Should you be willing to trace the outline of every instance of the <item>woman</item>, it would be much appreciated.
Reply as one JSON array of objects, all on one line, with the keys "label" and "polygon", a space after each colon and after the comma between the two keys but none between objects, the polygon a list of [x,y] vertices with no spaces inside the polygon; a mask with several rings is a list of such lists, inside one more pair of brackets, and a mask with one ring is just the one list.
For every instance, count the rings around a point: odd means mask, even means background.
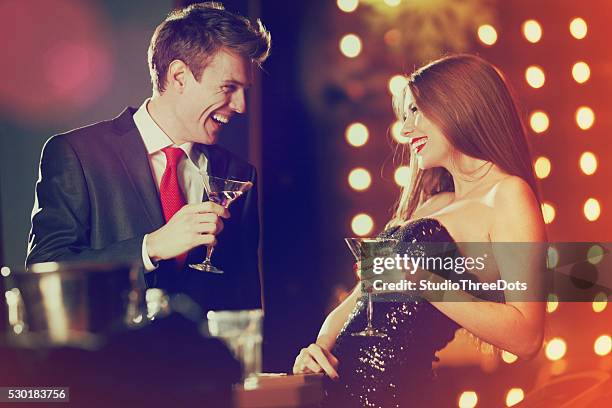
[{"label": "woman", "polygon": [[[442,58],[419,69],[411,75],[402,96],[394,101],[396,113],[403,122],[402,134],[409,137],[411,178],[409,185],[402,190],[394,215],[381,235],[407,242],[513,242],[544,243],[546,238],[524,125],[508,86],[500,72],[481,58],[470,55],[456,55]],[[329,406],[432,406],[432,396],[440,393],[434,386],[431,365],[436,353],[452,339],[458,327],[462,327],[481,340],[523,358],[529,358],[537,353],[542,344],[544,311],[543,303],[518,301],[513,293],[505,291],[501,299],[493,297],[484,301],[475,301],[471,294],[463,292],[459,302],[428,301],[427,292],[417,299],[375,303],[374,310],[374,326],[385,329],[388,338],[367,338],[350,336],[365,325],[365,302],[358,284],[353,291],[325,320],[315,343],[301,350],[295,361],[293,373],[324,372],[333,380],[327,390]],[[481,281],[510,280],[533,281],[538,280],[539,268],[522,265],[518,268],[498,252],[495,256],[497,267],[476,278]]]}]

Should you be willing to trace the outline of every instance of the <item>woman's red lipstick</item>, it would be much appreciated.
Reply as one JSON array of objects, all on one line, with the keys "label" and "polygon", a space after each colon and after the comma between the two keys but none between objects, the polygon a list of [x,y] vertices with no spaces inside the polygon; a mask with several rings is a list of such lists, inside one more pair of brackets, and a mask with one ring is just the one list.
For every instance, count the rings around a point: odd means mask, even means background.
[{"label": "woman's red lipstick", "polygon": [[425,138],[427,138],[427,136],[420,136],[422,137],[417,137],[411,140],[411,142],[410,142],[412,145],[421,140]]},{"label": "woman's red lipstick", "polygon": [[[420,136],[422,137],[417,137],[411,140],[410,142],[411,146],[414,146],[422,141],[424,141],[424,139],[427,139],[427,136]],[[424,147],[426,143],[426,142],[415,148],[416,153],[419,153]]]}]

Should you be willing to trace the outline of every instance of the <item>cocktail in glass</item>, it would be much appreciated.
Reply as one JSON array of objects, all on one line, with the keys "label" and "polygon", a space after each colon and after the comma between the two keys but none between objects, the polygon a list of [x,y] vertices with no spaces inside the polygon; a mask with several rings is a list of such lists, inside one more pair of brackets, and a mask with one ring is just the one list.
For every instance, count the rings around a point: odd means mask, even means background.
[{"label": "cocktail in glass", "polygon": [[[360,264],[363,260],[371,258],[377,249],[383,248],[387,249],[387,246],[399,243],[399,240],[390,238],[368,238],[362,237],[360,238],[345,238],[345,241],[354,257]],[[362,289],[366,291],[367,295],[367,312],[366,310],[367,321],[365,329],[359,332],[351,333],[352,336],[375,337],[379,337],[383,338],[388,336],[385,332],[374,328],[372,323],[373,307],[372,286],[368,284],[366,280],[361,279]],[[363,270],[359,273],[363,275]]]},{"label": "cocktail in glass", "polygon": [[[204,183],[204,187],[209,200],[226,208],[235,200],[241,196],[253,186],[253,183],[249,181],[241,181],[230,179],[226,179],[207,175],[203,175]],[[214,247],[213,245],[208,245],[207,248],[206,258],[203,262],[189,265],[192,268],[201,271],[220,274],[225,273],[210,262]]]}]

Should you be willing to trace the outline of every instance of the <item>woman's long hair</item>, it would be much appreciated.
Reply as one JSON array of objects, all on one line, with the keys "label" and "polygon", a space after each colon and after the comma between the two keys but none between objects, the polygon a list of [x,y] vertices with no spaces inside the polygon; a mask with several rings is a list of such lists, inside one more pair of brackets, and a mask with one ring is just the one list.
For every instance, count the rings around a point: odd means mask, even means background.
[{"label": "woman's long hair", "polygon": [[[532,165],[530,150],[527,142],[525,126],[510,87],[499,70],[483,59],[474,55],[460,54],[441,58],[422,67],[409,76],[407,87],[393,101],[394,109],[399,119],[403,118],[405,93],[410,89],[419,110],[438,127],[456,151],[493,163],[509,174],[520,177],[528,183],[539,201],[539,194]],[[409,184],[403,187],[392,218],[388,226],[398,225],[410,219],[418,206],[435,194],[454,190],[451,174],[442,167],[420,170],[414,155],[409,151],[409,147],[403,147],[408,150],[410,174]]]}]

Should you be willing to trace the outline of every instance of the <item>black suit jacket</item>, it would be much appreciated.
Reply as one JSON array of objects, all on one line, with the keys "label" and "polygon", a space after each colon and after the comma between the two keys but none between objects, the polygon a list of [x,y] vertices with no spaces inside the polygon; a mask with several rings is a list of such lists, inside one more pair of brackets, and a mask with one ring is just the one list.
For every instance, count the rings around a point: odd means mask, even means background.
[{"label": "black suit jacket", "polygon": [[[26,264],[51,261],[137,262],[142,265],[142,242],[145,234],[152,232],[164,224],[163,212],[143,140],[133,120],[134,108],[128,108],[115,119],[98,123],[50,138],[44,146],[41,157]],[[259,308],[261,304],[258,264],[259,229],[256,174],[254,167],[221,147],[214,145],[193,144],[208,158],[208,172],[212,175],[253,181],[254,187],[230,207],[231,219],[224,220],[225,228],[219,236],[212,260],[214,265],[224,270],[225,274],[213,274],[189,269],[177,270],[174,261],[161,261],[158,270],[144,274],[148,287],[160,287],[172,293],[181,292],[188,294],[206,310]],[[198,247],[188,253],[187,264],[203,260],[206,248]]]}]

